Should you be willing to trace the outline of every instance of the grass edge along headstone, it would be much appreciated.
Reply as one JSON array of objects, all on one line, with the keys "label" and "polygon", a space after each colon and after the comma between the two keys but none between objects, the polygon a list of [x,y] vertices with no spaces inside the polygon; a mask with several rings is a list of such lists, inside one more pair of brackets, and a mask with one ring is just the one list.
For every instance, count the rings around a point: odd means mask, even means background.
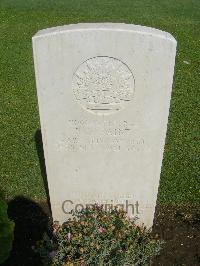
[{"label": "grass edge along headstone", "polygon": [[143,223],[148,227],[152,227],[158,189],[164,148],[174,71],[176,48],[176,40],[168,33],[155,29],[136,25],[105,23],[97,23],[93,24],[85,24],[69,25],[42,30],[33,37],[33,49],[37,91],[44,150],[53,219],[62,222],[68,218],[71,210],[79,210],[89,204],[98,203],[109,209],[117,205],[127,211],[130,217],[136,216],[139,218],[138,223]]}]

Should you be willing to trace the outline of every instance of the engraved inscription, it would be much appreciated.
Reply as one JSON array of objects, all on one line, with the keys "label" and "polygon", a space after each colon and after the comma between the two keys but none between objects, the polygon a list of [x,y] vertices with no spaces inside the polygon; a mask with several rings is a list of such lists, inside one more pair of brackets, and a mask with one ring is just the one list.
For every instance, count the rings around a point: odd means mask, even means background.
[{"label": "engraved inscription", "polygon": [[84,120],[72,119],[67,121],[67,127],[76,135],[82,134],[91,136],[92,135],[98,133],[100,136],[105,135],[116,137],[117,136],[127,135],[134,128],[134,124],[130,123],[126,120],[119,121],[115,120],[110,120],[94,121]]},{"label": "engraved inscription", "polygon": [[79,192],[72,192],[71,194],[71,198],[73,198],[85,200],[100,199],[100,200],[105,199],[109,200],[112,199],[111,202],[112,200],[125,199],[133,199],[135,198],[133,194],[127,193],[122,194],[124,193],[119,194],[113,193],[108,194],[102,193],[97,193],[87,192],[83,193]]},{"label": "engraved inscription", "polygon": [[73,76],[72,86],[74,94],[76,99],[79,103],[84,109],[93,113],[94,114],[104,115],[105,114],[111,114],[122,109],[126,107],[133,97],[134,91],[134,78],[132,73],[128,66],[121,61],[115,58],[104,56],[100,56],[89,59],[80,65],[76,71]]},{"label": "engraved inscription", "polygon": [[62,151],[62,150],[66,151],[75,152],[117,152],[124,151],[129,152],[134,151],[139,152],[144,144],[144,139],[140,138],[141,139],[137,139],[131,138],[132,139],[120,138],[114,138],[116,139],[106,137],[102,138],[96,137],[97,136],[93,136],[90,138],[86,138],[82,139],[75,137],[70,137],[60,141],[57,145],[57,150]]},{"label": "engraved inscription", "polygon": [[131,123],[126,120],[119,121],[115,120],[104,120],[96,122],[94,121],[73,119],[67,121],[67,126],[70,130],[71,134],[69,135],[63,135],[57,143],[55,148],[59,151],[82,152],[116,152],[125,151],[129,152],[133,151],[136,152],[140,152],[144,146],[144,138],[138,136],[134,134],[135,126]]}]

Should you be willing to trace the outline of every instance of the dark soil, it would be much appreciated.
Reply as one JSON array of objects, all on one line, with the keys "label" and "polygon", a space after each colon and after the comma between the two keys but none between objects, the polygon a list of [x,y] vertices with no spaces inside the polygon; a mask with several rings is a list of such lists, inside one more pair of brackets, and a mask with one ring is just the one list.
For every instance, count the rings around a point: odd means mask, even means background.
[{"label": "dark soil", "polygon": [[155,259],[153,265],[155,266],[160,265],[164,265],[172,266],[170,265],[185,266],[193,266],[200,265],[200,210],[199,206],[186,206],[182,207],[172,206],[161,206],[156,209],[153,231],[154,236],[165,241],[163,248],[160,255]]},{"label": "dark soil", "polygon": [[[166,266],[176,265],[179,266],[183,265],[192,266],[200,265],[200,237],[199,233],[200,225],[200,209],[198,206],[194,207],[161,206],[156,209],[155,219],[152,233],[154,237],[161,239],[165,241],[162,252],[153,262],[153,266],[159,265]],[[8,214],[11,219],[15,221],[15,238],[12,251],[10,257],[2,266],[38,266],[42,265],[40,257],[34,252],[33,247],[37,241],[41,240],[42,236],[45,231],[49,232],[50,218],[50,210],[47,203],[42,203],[38,204],[28,199],[22,197],[18,197],[8,203]]]}]

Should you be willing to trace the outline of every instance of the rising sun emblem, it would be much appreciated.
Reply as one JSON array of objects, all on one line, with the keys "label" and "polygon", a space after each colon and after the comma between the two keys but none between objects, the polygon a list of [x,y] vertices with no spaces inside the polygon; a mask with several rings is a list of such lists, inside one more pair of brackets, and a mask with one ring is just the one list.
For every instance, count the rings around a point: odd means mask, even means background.
[{"label": "rising sun emblem", "polygon": [[76,99],[82,107],[86,110],[91,112],[95,114],[111,114],[116,112],[126,107],[133,97],[134,91],[134,78],[132,73],[128,66],[121,61],[115,58],[104,56],[99,56],[87,60],[80,65],[75,72],[73,76],[72,86],[74,94]]}]

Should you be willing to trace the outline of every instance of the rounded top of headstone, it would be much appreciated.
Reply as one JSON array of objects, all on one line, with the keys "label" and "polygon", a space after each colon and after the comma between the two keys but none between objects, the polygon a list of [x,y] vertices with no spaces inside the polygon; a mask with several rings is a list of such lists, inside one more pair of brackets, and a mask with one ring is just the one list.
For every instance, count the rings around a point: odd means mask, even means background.
[{"label": "rounded top of headstone", "polygon": [[54,27],[41,30],[36,33],[33,37],[33,38],[44,37],[49,35],[60,34],[65,33],[71,31],[77,31],[82,30],[80,31],[87,30],[103,30],[124,31],[129,31],[134,33],[152,35],[152,36],[161,38],[172,41],[172,42],[176,43],[175,39],[170,33],[150,27],[143,26],[139,25],[120,23],[80,23],[76,24],[73,24]]}]

